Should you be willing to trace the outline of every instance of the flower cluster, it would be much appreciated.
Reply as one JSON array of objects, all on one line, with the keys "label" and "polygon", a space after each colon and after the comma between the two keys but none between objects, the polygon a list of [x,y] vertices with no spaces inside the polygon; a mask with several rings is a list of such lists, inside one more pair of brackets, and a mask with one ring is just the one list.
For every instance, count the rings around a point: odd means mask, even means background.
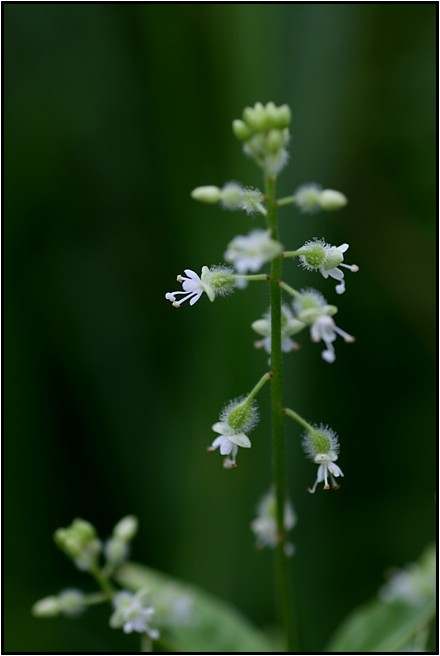
[{"label": "flower cluster", "polygon": [[[275,180],[288,161],[288,146],[290,139],[291,112],[289,106],[258,102],[245,108],[240,119],[234,120],[232,126],[234,134],[241,143],[244,151],[264,171],[265,191],[235,182],[228,182],[221,187],[210,185],[196,187],[191,194],[192,198],[203,203],[220,205],[224,210],[241,211],[265,221],[264,227],[255,227],[247,234],[238,234],[230,240],[224,253],[224,259],[228,266],[203,267],[200,277],[193,269],[185,269],[184,275],[176,277],[183,289],[166,293],[165,297],[176,307],[187,301],[192,307],[205,293],[211,302],[218,296],[225,295],[237,288],[245,288],[249,282],[260,280],[267,281],[271,284],[271,299],[276,298],[280,304],[275,313],[273,306],[259,319],[252,323],[252,328],[260,337],[254,344],[268,353],[270,366],[276,368],[281,365],[273,363],[273,325],[280,333],[281,351],[285,353],[299,349],[299,344],[292,338],[303,331],[308,330],[312,342],[324,344],[320,355],[326,363],[334,363],[336,358],[335,343],[338,337],[350,344],[355,338],[337,325],[334,317],[338,310],[319,291],[310,288],[296,291],[281,278],[282,262],[285,258],[297,257],[301,266],[308,271],[320,273],[324,279],[330,278],[336,281],[336,294],[345,293],[345,271],[358,272],[359,266],[344,262],[349,244],[332,245],[323,239],[315,238],[307,241],[295,251],[282,250],[276,218],[277,208],[294,205],[304,214],[312,214],[322,210],[329,212],[341,209],[347,205],[347,198],[339,191],[313,183],[300,185],[291,197],[275,199]],[[255,425],[257,417],[253,392],[247,397],[242,397],[228,404],[212,428],[217,435],[208,450],[219,450],[224,457],[224,468],[235,468],[239,447],[250,448],[251,444],[248,434]],[[343,475],[336,463],[339,446],[336,435],[327,427],[313,427],[291,410],[290,415],[307,429],[303,444],[307,454],[318,466],[317,478],[311,491],[315,491],[317,484],[322,481],[326,489],[337,486],[335,479]],[[270,520],[268,496],[253,526],[260,530],[261,542],[270,542]],[[288,303],[273,291],[277,287],[292,297]],[[257,272],[271,262],[271,272],[266,274]]]},{"label": "flower cluster", "polygon": [[258,101],[253,107],[246,107],[243,112],[241,120],[233,120],[233,130],[235,135],[243,144],[243,149],[246,155],[250,156],[265,172],[273,176],[277,176],[287,163],[288,159],[287,145],[290,139],[289,127],[291,120],[291,110],[286,104],[276,108],[275,103],[269,102],[265,106]]}]

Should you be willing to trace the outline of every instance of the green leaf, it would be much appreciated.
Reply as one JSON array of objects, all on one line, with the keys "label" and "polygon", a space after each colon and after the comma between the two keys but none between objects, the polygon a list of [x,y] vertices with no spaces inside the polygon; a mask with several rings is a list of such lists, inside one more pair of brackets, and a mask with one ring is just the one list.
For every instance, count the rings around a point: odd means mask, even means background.
[{"label": "green leaf", "polygon": [[428,635],[427,627],[434,616],[436,608],[435,585],[435,550],[430,548],[422,557],[418,563],[403,571],[406,580],[404,592],[397,591],[389,600],[378,597],[354,611],[343,623],[331,641],[328,650],[330,652],[349,652],[353,653],[366,652],[396,652],[415,651],[423,651]]},{"label": "green leaf", "polygon": [[[256,628],[235,609],[222,601],[199,589],[177,581],[164,574],[138,564],[130,562],[121,566],[115,576],[118,583],[130,591],[145,589],[150,593],[151,605],[156,608],[161,635],[157,645],[169,652],[197,653],[202,652],[208,653],[215,652],[271,652],[273,646],[265,635]],[[187,610],[183,617],[173,616],[173,605],[178,610],[180,601],[189,602]]]}]

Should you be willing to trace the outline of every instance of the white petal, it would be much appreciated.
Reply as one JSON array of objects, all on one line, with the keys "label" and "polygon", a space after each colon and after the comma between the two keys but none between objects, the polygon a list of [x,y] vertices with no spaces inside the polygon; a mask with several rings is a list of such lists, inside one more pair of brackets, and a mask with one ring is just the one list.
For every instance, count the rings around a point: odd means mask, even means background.
[{"label": "white petal", "polygon": [[333,269],[328,270],[328,274],[334,279],[339,281],[343,280],[344,276],[344,272],[337,268],[333,268]]},{"label": "white petal", "polygon": [[231,452],[233,448],[233,444],[228,438],[224,437],[219,437],[222,441],[220,445],[220,451],[221,455],[229,455]]},{"label": "white petal", "polygon": [[249,439],[246,435],[242,433],[232,435],[228,436],[228,440],[229,440],[235,444],[244,448],[249,448],[251,447],[251,443]]},{"label": "white petal", "polygon": [[337,247],[337,250],[342,253],[346,252],[348,249],[350,244],[344,243]]},{"label": "white petal", "polygon": [[194,305],[200,298],[202,294],[202,292],[198,292],[197,294],[190,299],[190,306]]},{"label": "white petal", "polygon": [[188,277],[189,278],[193,280],[200,280],[200,279],[197,273],[192,270],[188,269],[183,270]]},{"label": "white petal", "polygon": [[212,430],[223,435],[227,432],[227,425],[223,422],[217,422],[212,426]]}]

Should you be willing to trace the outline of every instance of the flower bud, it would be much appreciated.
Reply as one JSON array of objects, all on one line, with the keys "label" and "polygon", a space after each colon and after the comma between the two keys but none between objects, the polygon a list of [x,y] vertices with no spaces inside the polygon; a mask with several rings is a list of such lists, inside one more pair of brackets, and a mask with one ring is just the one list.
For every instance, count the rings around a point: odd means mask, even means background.
[{"label": "flower bud", "polygon": [[243,120],[235,119],[232,124],[233,132],[237,139],[244,142],[249,140],[252,136],[252,132]]},{"label": "flower bud", "polygon": [[128,554],[128,546],[127,541],[121,539],[116,537],[112,537],[105,543],[104,550],[105,556],[108,562],[114,565],[120,564],[127,558]]},{"label": "flower bud", "polygon": [[85,609],[84,596],[82,592],[78,590],[74,589],[67,589],[61,593],[58,597],[58,601],[60,606],[61,612],[68,616],[75,616],[81,613]]},{"label": "flower bud", "polygon": [[113,535],[121,540],[126,541],[131,541],[137,532],[138,528],[138,521],[136,517],[132,516],[126,516],[119,521],[115,526],[113,530]]},{"label": "flower bud", "polygon": [[334,190],[326,189],[320,193],[319,198],[319,204],[321,208],[327,211],[333,211],[338,210],[344,207],[348,202],[346,197],[340,192]]},{"label": "flower bud", "polygon": [[58,547],[73,559],[78,568],[82,570],[89,570],[94,566],[101,547],[99,540],[97,538],[95,528],[87,521],[80,519],[75,519],[70,527],[66,529],[58,529],[54,535],[54,539]]},{"label": "flower bud", "polygon": [[36,617],[55,617],[61,613],[61,609],[58,597],[54,596],[48,596],[38,601],[33,605],[32,610],[32,614]]},{"label": "flower bud", "polygon": [[206,203],[211,204],[215,204],[219,202],[221,198],[221,193],[219,188],[215,186],[201,186],[194,189],[191,193],[191,197],[195,200]]}]

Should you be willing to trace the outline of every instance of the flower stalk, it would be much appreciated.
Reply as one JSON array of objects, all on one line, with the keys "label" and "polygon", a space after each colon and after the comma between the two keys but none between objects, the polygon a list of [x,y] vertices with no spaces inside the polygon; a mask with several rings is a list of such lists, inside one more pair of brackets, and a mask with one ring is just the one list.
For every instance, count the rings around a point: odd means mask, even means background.
[{"label": "flower stalk", "polygon": [[[271,369],[272,373],[271,390],[273,477],[276,499],[276,518],[278,537],[278,541],[276,549],[276,581],[279,611],[286,638],[286,652],[294,651],[296,642],[294,637],[292,603],[290,587],[288,559],[286,553],[286,537],[284,521],[286,494],[286,472],[283,397],[282,374],[282,316],[281,289],[282,259],[281,254],[272,260],[270,284],[271,316]],[[267,210],[267,219],[272,239],[278,240],[278,228],[276,194],[276,185],[274,177],[266,175],[265,180],[265,186]]]}]

